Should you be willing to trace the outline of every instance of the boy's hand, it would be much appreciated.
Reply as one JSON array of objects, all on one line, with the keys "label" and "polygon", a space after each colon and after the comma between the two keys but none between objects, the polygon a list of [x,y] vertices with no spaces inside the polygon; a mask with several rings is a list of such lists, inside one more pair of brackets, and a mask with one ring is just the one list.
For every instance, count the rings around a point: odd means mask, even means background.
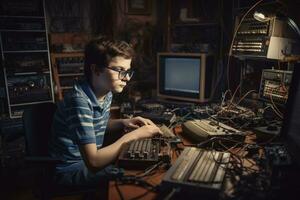
[{"label": "boy's hand", "polygon": [[134,130],[134,131],[127,133],[133,135],[135,135],[133,136],[137,139],[142,139],[152,137],[155,135],[160,134],[162,134],[161,130],[154,124],[155,125],[145,125],[139,128]]},{"label": "boy's hand", "polygon": [[135,117],[130,119],[123,119],[123,124],[125,127],[126,128],[133,128],[135,129],[145,125],[149,125],[156,126],[151,120],[141,117],[137,116],[139,117]]}]

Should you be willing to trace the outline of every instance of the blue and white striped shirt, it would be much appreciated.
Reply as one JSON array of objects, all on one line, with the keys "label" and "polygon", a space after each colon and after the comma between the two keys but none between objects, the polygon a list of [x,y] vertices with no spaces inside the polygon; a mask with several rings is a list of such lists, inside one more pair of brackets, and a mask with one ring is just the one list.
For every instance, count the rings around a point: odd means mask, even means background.
[{"label": "blue and white striped shirt", "polygon": [[57,106],[57,110],[55,114],[52,128],[53,134],[49,147],[51,156],[67,161],[66,163],[58,165],[56,168],[58,171],[63,170],[67,170],[69,165],[75,162],[82,161],[83,159],[79,150],[79,145],[82,145],[91,143],[95,143],[99,149],[102,145],[106,128],[110,113],[110,107],[112,99],[112,93],[110,92],[106,95],[103,102],[99,102],[87,81],[83,81],[75,84],[71,92],[65,97],[63,101],[59,102]]}]

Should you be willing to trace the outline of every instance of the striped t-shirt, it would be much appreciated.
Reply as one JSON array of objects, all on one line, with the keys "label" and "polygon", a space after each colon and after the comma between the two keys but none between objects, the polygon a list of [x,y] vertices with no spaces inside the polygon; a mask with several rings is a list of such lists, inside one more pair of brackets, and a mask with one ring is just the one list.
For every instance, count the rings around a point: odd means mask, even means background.
[{"label": "striped t-shirt", "polygon": [[79,150],[79,145],[82,145],[92,143],[96,143],[98,149],[102,146],[105,131],[110,113],[110,108],[112,97],[112,93],[110,92],[106,95],[103,102],[99,102],[87,81],[83,81],[75,84],[71,92],[65,96],[63,101],[59,102],[57,106],[57,110],[54,116],[52,131],[53,132],[49,147],[51,156],[57,158],[67,161],[65,163],[61,164],[55,168],[59,171],[68,171],[68,166],[77,162],[83,160]]}]

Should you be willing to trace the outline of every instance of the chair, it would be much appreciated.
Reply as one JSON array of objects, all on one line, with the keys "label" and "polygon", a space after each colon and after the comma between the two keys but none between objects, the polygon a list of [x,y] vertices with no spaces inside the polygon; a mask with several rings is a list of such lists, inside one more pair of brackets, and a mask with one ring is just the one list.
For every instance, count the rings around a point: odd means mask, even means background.
[{"label": "chair", "polygon": [[[63,161],[50,157],[48,149],[48,143],[51,136],[51,127],[56,107],[55,103],[42,103],[40,104],[33,105],[29,108],[24,110],[23,117],[24,130],[25,134],[26,155],[25,159],[26,163],[31,164],[35,169],[35,189],[34,193],[41,199],[50,199],[53,197],[62,196],[75,195],[94,196],[96,189],[100,190],[101,187],[97,188],[87,188],[75,186],[59,186],[54,183],[53,178],[54,166],[58,163]],[[105,188],[103,195],[106,200],[108,195],[107,189],[108,187],[108,181],[103,188]]]}]

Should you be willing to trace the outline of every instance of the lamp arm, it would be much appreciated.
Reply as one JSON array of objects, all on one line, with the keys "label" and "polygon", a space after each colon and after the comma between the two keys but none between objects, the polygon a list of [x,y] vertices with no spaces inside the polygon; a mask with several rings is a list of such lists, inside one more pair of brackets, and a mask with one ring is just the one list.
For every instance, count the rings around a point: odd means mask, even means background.
[{"label": "lamp arm", "polygon": [[298,26],[295,22],[295,21],[288,17],[287,18],[288,25],[298,34],[299,38],[300,36],[300,30]]}]

